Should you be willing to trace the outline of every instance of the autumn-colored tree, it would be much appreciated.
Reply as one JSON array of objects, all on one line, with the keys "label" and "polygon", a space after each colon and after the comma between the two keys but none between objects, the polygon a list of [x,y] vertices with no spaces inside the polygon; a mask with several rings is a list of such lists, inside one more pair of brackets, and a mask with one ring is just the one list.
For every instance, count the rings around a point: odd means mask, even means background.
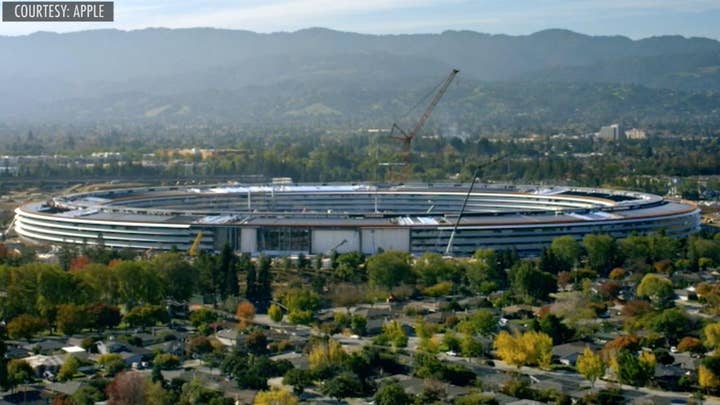
[{"label": "autumn-colored tree", "polygon": [[145,395],[147,380],[145,376],[137,372],[127,372],[119,374],[107,387],[108,405],[145,404]]},{"label": "autumn-colored tree", "polygon": [[596,380],[605,374],[606,365],[599,353],[595,353],[588,347],[586,347],[581,355],[577,358],[576,365],[577,371],[585,377],[589,381],[593,387]]},{"label": "autumn-colored tree", "polygon": [[622,315],[626,317],[636,317],[648,314],[653,311],[651,304],[646,301],[640,300],[632,300],[627,302],[623,306],[622,311]]},{"label": "autumn-colored tree", "polygon": [[543,368],[549,367],[551,361],[552,339],[546,334],[541,332],[529,331],[523,333],[517,332],[511,334],[505,331],[501,331],[495,339],[493,345],[499,357],[507,363],[518,367],[538,365]]},{"label": "autumn-colored tree", "polygon": [[237,305],[236,312],[236,317],[239,323],[239,327],[243,329],[250,325],[255,316],[256,310],[254,305],[249,301],[242,301]]},{"label": "autumn-colored tree", "polygon": [[708,324],[703,328],[704,342],[705,346],[709,348],[713,349],[717,351],[720,346],[720,322]]},{"label": "autumn-colored tree", "polygon": [[701,340],[697,338],[687,336],[682,338],[679,342],[676,349],[680,352],[688,352],[698,354],[704,352],[704,347]]},{"label": "autumn-colored tree", "polygon": [[622,350],[637,351],[640,347],[640,340],[638,336],[632,335],[621,335],[606,343],[604,347],[604,351],[615,352]]},{"label": "autumn-colored tree", "polygon": [[80,332],[83,328],[88,327],[91,320],[88,312],[84,306],[72,304],[59,305],[56,320],[56,325],[59,331],[66,335],[71,335]]},{"label": "autumn-colored tree", "polygon": [[79,255],[72,259],[70,262],[69,268],[70,272],[76,272],[83,269],[86,266],[91,263],[91,261],[89,257],[84,255]]},{"label": "autumn-colored tree", "polygon": [[13,339],[30,339],[31,337],[47,328],[47,323],[44,319],[26,314],[22,314],[12,319],[7,325],[7,334]]},{"label": "autumn-colored tree", "polygon": [[626,272],[623,268],[617,267],[616,266],[609,274],[609,278],[613,280],[620,280],[625,277]]},{"label": "autumn-colored tree", "polygon": [[706,357],[698,368],[698,383],[704,390],[717,390],[720,386],[720,357],[714,356]]},{"label": "autumn-colored tree", "polygon": [[273,388],[269,391],[262,391],[258,392],[254,400],[253,405],[297,405],[299,402],[298,398],[292,393],[283,389]]},{"label": "autumn-colored tree", "polygon": [[330,338],[328,341],[315,344],[308,355],[308,358],[310,369],[316,369],[329,366],[330,365],[339,365],[343,362],[347,355],[340,343]]}]

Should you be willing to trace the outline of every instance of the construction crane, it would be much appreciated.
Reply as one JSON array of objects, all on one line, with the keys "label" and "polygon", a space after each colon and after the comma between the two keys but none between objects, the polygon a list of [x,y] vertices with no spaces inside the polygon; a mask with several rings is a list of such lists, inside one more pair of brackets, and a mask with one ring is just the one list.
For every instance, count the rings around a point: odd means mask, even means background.
[{"label": "construction crane", "polygon": [[188,251],[188,255],[192,257],[194,257],[198,254],[199,246],[203,236],[203,232],[199,231],[192,244],[189,250]]},{"label": "construction crane", "polygon": [[[454,78],[459,73],[459,69],[453,69],[449,75],[441,85],[428,106],[414,127],[408,133],[399,127],[397,123],[393,123],[391,130],[390,136],[400,140],[402,143],[402,152],[404,168],[404,172],[403,179],[406,180],[409,175],[410,154],[412,141],[423,127],[430,116],[433,110],[439,102],[447,90]],[[398,136],[393,136],[396,130],[401,134]]]},{"label": "construction crane", "polygon": [[467,203],[479,176],[482,170],[486,167],[499,161],[503,160],[508,156],[504,155],[500,155],[488,161],[477,166],[473,174],[473,178],[471,184],[465,197],[462,204],[461,209],[457,217],[452,230],[445,252],[445,256],[451,255],[453,247],[454,239],[460,222],[465,210]]}]

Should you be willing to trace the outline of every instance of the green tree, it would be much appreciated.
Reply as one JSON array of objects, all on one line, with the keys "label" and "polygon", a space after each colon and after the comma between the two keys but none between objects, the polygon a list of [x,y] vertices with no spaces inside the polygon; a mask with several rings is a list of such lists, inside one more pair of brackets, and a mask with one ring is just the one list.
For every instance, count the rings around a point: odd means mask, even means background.
[{"label": "green tree", "polygon": [[73,376],[77,373],[80,366],[80,362],[75,356],[69,355],[65,360],[65,361],[60,368],[57,376],[58,380],[62,381],[66,381],[73,378]]},{"label": "green tree", "polygon": [[363,386],[357,375],[351,372],[344,371],[324,383],[321,389],[322,393],[338,400],[348,397],[361,396],[363,393]]},{"label": "green tree", "polygon": [[238,258],[235,254],[231,246],[226,242],[221,251],[218,261],[218,268],[217,273],[218,287],[220,295],[223,300],[227,297],[237,295],[239,294],[239,285],[237,275],[237,268]]},{"label": "green tree", "polygon": [[410,265],[410,255],[406,252],[392,251],[388,251],[371,256],[367,263],[367,267],[368,277],[371,284],[388,288],[394,287],[402,283],[411,281],[412,275],[412,269]]},{"label": "green tree", "polygon": [[107,353],[99,356],[97,361],[98,365],[104,369],[106,374],[112,376],[125,369],[125,362],[119,354],[113,353]]},{"label": "green tree", "polygon": [[531,302],[534,300],[543,300],[547,299],[549,294],[557,290],[557,281],[553,275],[538,270],[531,261],[523,260],[511,268],[509,275],[511,289],[516,296],[525,302]]},{"label": "green tree", "polygon": [[293,392],[297,395],[301,395],[307,387],[311,385],[313,381],[313,377],[311,372],[307,370],[295,368],[288,370],[283,379],[283,384],[293,386]]},{"label": "green tree", "polygon": [[374,399],[377,405],[409,405],[413,404],[413,399],[411,395],[407,394],[396,380],[390,380],[383,383],[375,394]]},{"label": "green tree", "polygon": [[11,387],[15,387],[21,384],[25,384],[31,382],[33,379],[34,372],[32,368],[28,362],[24,360],[18,359],[13,359],[8,362],[7,367],[8,382]]},{"label": "green tree", "polygon": [[132,327],[148,327],[153,326],[160,322],[169,322],[169,315],[167,311],[164,307],[157,305],[146,305],[133,308],[124,317],[125,322]]},{"label": "green tree", "polygon": [[582,252],[582,247],[578,241],[572,236],[566,235],[555,238],[551,243],[550,250],[560,261],[563,267],[560,271],[566,271],[570,269],[578,263]]},{"label": "green tree", "polygon": [[401,325],[398,321],[394,320],[388,322],[383,325],[383,335],[392,346],[396,348],[406,347],[408,342],[408,337]]},{"label": "green tree", "polygon": [[164,292],[167,297],[179,301],[187,301],[193,294],[196,290],[198,281],[198,273],[195,268],[178,253],[163,253],[154,257],[150,263],[151,268],[158,272],[164,286]]},{"label": "green tree", "polygon": [[657,308],[666,308],[672,305],[672,299],[674,298],[675,294],[670,280],[662,276],[651,273],[645,275],[642,279],[637,288],[637,295],[641,298],[648,298]]},{"label": "green tree", "polygon": [[603,234],[588,234],[583,239],[583,245],[587,253],[588,266],[594,271],[605,276],[613,268],[619,264],[619,254],[616,242],[612,236]]},{"label": "green tree", "polygon": [[283,312],[279,305],[275,304],[271,304],[268,310],[268,315],[273,322],[281,322],[283,318]]},{"label": "green tree", "polygon": [[499,256],[492,250],[478,250],[474,255],[472,260],[466,264],[465,273],[472,290],[479,293],[487,294],[507,285],[507,275]]},{"label": "green tree", "polygon": [[272,299],[272,285],[271,262],[270,258],[263,256],[259,260],[259,264],[257,286],[257,306],[261,311],[267,309],[269,304]]},{"label": "green tree", "polygon": [[619,381],[623,384],[627,384],[636,387],[645,386],[650,380],[654,376],[656,363],[653,353],[643,352],[638,356],[626,350],[621,350],[616,355],[616,371]]}]

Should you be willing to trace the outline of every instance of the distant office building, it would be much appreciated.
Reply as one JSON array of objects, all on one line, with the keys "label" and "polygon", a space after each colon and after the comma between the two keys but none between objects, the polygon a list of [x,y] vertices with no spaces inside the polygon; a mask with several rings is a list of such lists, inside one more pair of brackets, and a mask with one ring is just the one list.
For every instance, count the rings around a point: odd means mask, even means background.
[{"label": "distant office building", "polygon": [[627,139],[632,139],[636,140],[643,139],[647,139],[647,135],[645,131],[639,129],[633,128],[625,132],[625,135]]},{"label": "distant office building", "polygon": [[611,124],[613,125],[605,126],[601,127],[600,132],[599,130],[598,137],[601,139],[609,141],[617,141],[621,139],[621,133],[619,124]]}]

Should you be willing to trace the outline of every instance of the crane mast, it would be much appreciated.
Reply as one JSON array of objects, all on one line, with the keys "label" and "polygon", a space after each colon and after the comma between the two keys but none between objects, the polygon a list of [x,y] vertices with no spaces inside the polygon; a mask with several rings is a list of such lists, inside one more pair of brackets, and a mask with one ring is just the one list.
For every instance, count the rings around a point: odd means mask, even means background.
[{"label": "crane mast", "polygon": [[404,171],[404,179],[408,178],[409,173],[410,153],[412,141],[423,127],[436,106],[444,95],[450,85],[459,72],[459,69],[453,69],[435,94],[430,103],[420,118],[411,131],[407,132],[394,123],[391,130],[391,135],[396,129],[402,134],[396,138],[401,140],[403,147],[402,151],[403,157],[403,161],[405,166]]}]

